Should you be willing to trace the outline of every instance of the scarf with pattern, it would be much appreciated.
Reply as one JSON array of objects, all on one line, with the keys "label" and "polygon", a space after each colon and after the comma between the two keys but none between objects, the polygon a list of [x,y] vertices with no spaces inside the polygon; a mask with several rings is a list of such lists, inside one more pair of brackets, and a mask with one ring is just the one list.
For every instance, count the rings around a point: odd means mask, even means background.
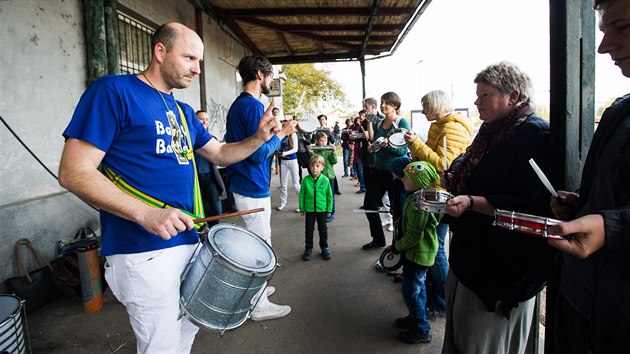
[{"label": "scarf with pattern", "polygon": [[469,179],[476,166],[481,160],[486,152],[491,151],[497,146],[511,138],[516,132],[521,124],[525,121],[527,117],[535,112],[535,106],[527,100],[515,108],[507,117],[490,122],[484,122],[481,126],[478,133],[473,142],[467,149],[465,153],[466,157],[455,173],[451,187],[451,191],[455,195],[467,194]]}]

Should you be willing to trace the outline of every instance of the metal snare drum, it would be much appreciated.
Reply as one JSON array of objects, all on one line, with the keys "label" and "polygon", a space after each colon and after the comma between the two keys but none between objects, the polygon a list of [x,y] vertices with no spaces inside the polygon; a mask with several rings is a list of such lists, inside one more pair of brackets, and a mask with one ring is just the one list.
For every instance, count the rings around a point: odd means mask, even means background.
[{"label": "metal snare drum", "polygon": [[390,131],[387,136],[388,141],[390,146],[397,149],[401,149],[406,147],[407,146],[405,141],[404,136],[407,131],[407,129],[403,128],[395,128]]},{"label": "metal snare drum", "polygon": [[297,125],[300,130],[306,133],[311,133],[315,131],[319,124],[317,120],[315,118],[309,117],[310,118],[305,118],[299,121]]},{"label": "metal snare drum", "polygon": [[332,145],[318,146],[313,144],[309,146],[310,149],[314,151],[321,150],[333,150],[335,149]]},{"label": "metal snare drum", "polygon": [[31,351],[27,342],[28,338],[25,313],[23,305],[24,301],[13,295],[0,295],[0,353],[23,354]]},{"label": "metal snare drum", "polygon": [[210,330],[223,332],[237,327],[244,323],[255,304],[255,295],[260,292],[277,266],[277,258],[271,247],[261,238],[250,231],[235,225],[225,224],[217,224],[211,228],[205,241],[188,265],[182,276],[182,283],[180,289],[180,316],[185,316],[197,326]]},{"label": "metal snare drum", "polygon": [[422,189],[414,192],[414,198],[416,207],[424,211],[434,213],[445,213],[446,202],[450,199],[454,196],[448,192],[442,190],[436,189]]},{"label": "metal snare drum", "polygon": [[560,236],[548,234],[547,227],[561,223],[563,221],[554,219],[516,212],[496,209],[494,215],[494,220],[493,225],[504,229],[547,238],[564,239]]},{"label": "metal snare drum", "polygon": [[375,153],[379,151],[383,147],[382,144],[385,140],[387,138],[383,137],[379,137],[368,147],[368,151],[371,153]]}]

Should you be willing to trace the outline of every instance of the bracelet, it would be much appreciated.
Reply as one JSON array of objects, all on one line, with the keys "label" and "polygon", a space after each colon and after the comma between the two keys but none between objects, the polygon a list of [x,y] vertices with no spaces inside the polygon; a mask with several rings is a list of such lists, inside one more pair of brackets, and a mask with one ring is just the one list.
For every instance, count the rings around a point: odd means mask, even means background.
[{"label": "bracelet", "polygon": [[474,202],[473,197],[471,195],[467,195],[467,196],[469,200],[469,206],[467,210],[473,210]]}]

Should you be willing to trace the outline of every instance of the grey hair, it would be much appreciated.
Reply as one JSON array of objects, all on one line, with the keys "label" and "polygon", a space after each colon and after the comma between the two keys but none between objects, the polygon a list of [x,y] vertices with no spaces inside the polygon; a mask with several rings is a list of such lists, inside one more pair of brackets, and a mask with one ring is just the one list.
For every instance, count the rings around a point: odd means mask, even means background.
[{"label": "grey hair", "polygon": [[435,90],[431,91],[422,97],[421,102],[423,105],[427,105],[428,107],[427,111],[422,113],[426,116],[437,115],[441,119],[449,113],[453,111],[453,106],[450,98],[447,93],[441,90]]},{"label": "grey hair", "polygon": [[490,65],[477,74],[474,80],[474,84],[484,83],[492,86],[505,95],[508,95],[517,89],[520,93],[516,106],[528,100],[533,103],[533,97],[534,91],[532,82],[530,76],[523,72],[513,63],[506,61],[502,61],[495,64]]}]

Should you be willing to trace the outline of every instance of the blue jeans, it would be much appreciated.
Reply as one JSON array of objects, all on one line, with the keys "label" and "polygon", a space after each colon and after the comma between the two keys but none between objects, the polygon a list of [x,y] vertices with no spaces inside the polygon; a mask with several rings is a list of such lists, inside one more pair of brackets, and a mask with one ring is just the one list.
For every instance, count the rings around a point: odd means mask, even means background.
[{"label": "blue jeans", "polygon": [[359,160],[359,163],[355,164],[354,165],[357,178],[360,184],[360,189],[365,191],[366,189],[365,181],[363,171],[363,166]]},{"label": "blue jeans", "polygon": [[344,176],[347,176],[348,174],[348,161],[350,153],[350,150],[346,148],[344,148],[343,151],[343,162],[344,172]]},{"label": "blue jeans", "polygon": [[439,245],[434,265],[429,268],[426,279],[426,292],[427,296],[426,307],[431,310],[437,312],[445,312],[445,285],[448,273],[449,266],[444,247],[445,239],[448,229],[448,224],[439,223],[436,229]]},{"label": "blue jeans", "polygon": [[402,283],[402,291],[403,299],[408,309],[411,322],[410,330],[419,331],[423,333],[428,333],[432,328],[427,320],[425,311],[426,303],[426,298],[425,279],[428,268],[409,261],[405,259],[403,264]]},{"label": "blue jeans", "polygon": [[334,191],[335,183],[335,179],[329,179],[331,189],[333,192],[333,198],[332,209],[331,216],[334,216],[335,214],[335,196]]}]

